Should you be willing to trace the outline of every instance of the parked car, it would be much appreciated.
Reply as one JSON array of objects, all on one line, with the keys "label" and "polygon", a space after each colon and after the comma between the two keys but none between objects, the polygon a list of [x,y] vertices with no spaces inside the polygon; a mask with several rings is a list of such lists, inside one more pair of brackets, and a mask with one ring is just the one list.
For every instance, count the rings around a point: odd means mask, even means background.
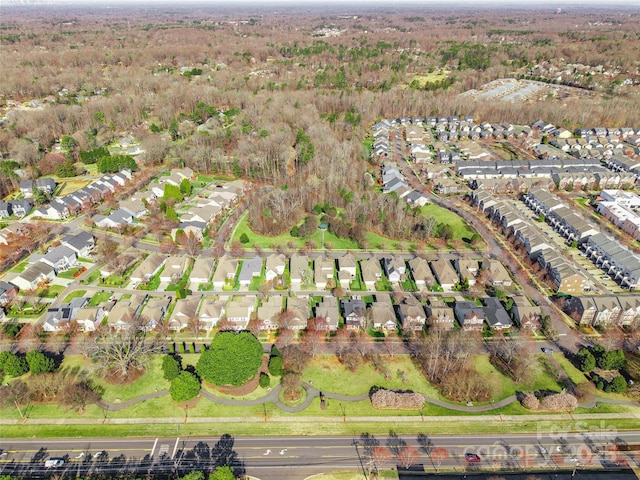
[{"label": "parked car", "polygon": [[479,455],[472,453],[466,453],[465,456],[466,461],[470,463],[477,463],[481,462],[481,458]]},{"label": "parked car", "polygon": [[550,348],[542,347],[541,349],[543,353],[550,354],[554,353],[554,350]]}]

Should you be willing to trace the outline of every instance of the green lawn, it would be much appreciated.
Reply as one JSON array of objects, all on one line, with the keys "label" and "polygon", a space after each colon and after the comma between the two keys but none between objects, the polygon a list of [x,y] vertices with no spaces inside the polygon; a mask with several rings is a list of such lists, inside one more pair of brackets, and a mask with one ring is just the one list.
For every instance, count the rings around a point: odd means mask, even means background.
[{"label": "green lawn", "polygon": [[100,271],[98,270],[94,270],[94,271],[90,273],[87,277],[83,279],[79,282],[85,285],[88,285],[94,282],[99,279],[100,275]]},{"label": "green lawn", "polygon": [[450,225],[454,233],[453,235],[453,239],[468,239],[475,233],[462,218],[458,216],[449,210],[433,204],[428,204],[428,205],[421,207],[421,213],[425,216],[434,217],[437,222]]},{"label": "green lawn", "polygon": [[72,279],[76,278],[76,274],[82,270],[87,268],[83,266],[79,266],[70,269],[64,272],[60,272],[59,277],[62,278],[68,279]]},{"label": "green lawn", "polygon": [[[163,378],[161,366],[162,362],[162,355],[153,355],[151,359],[146,373],[132,383],[124,385],[119,385],[111,384],[99,378],[96,379],[96,383],[105,389],[103,397],[106,401],[113,402],[117,399],[124,401],[159,390],[165,389],[169,387],[169,383]],[[62,368],[78,368],[92,371],[93,367],[91,361],[82,356],[66,356],[62,364]]]},{"label": "green lawn", "polygon": [[[312,240],[319,250],[322,246],[322,233],[319,228],[312,236],[304,238],[293,237],[288,233],[271,237],[259,235],[251,230],[248,224],[248,215],[245,213],[239,220],[233,236],[232,241],[238,240],[245,233],[249,239],[247,245],[258,246],[261,248],[271,248],[278,245],[285,245],[292,242],[296,249],[303,246],[307,240]],[[384,247],[385,250],[403,250],[408,248],[409,242],[397,242],[394,240],[368,231],[365,235],[367,247],[373,249]],[[348,239],[340,238],[334,235],[327,230],[324,234],[324,238],[325,246],[335,250],[361,250],[356,241]]]},{"label": "green lawn", "polygon": [[38,296],[42,298],[56,298],[64,289],[64,287],[60,285],[50,285],[48,288],[41,290],[38,291]]},{"label": "green lawn", "polygon": [[103,302],[107,301],[111,296],[111,292],[107,291],[100,291],[102,292],[97,292],[93,295],[89,301],[89,306],[94,307],[98,305]]},{"label": "green lawn", "polygon": [[[361,365],[355,373],[349,371],[333,356],[321,356],[311,361],[303,375],[303,380],[311,383],[316,388],[323,391],[348,395],[358,395],[368,393],[371,387],[375,385],[392,389],[410,389],[431,397],[440,397],[436,390],[415,367],[407,355],[397,355],[393,358],[386,358],[385,364],[392,377],[387,380],[369,364]],[[407,377],[407,383],[403,383],[397,375],[397,370],[403,370]]]},{"label": "green lawn", "polygon": [[554,359],[558,362],[567,375],[570,380],[574,385],[578,385],[584,383],[588,381],[584,374],[569,361],[563,354],[559,353],[554,353],[553,355]]},{"label": "green lawn", "polygon": [[68,303],[75,298],[80,298],[84,296],[87,293],[86,290],[76,290],[67,295],[66,297],[63,301],[64,303]]},{"label": "green lawn", "polygon": [[519,391],[536,391],[541,390],[560,391],[562,387],[554,379],[543,367],[539,362],[534,363],[530,370],[529,380],[525,383],[516,383],[512,380],[500,372],[490,363],[488,355],[475,355],[473,361],[476,369],[486,380],[491,385],[491,389],[493,393],[493,400],[496,401],[514,394]]}]

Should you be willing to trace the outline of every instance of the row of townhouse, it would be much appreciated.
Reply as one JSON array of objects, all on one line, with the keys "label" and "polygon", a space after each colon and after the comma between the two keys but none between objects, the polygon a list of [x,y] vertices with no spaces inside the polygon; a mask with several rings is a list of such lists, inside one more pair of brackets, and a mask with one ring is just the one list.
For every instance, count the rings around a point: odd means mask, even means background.
[{"label": "row of townhouse", "polygon": [[[395,305],[389,294],[377,293],[368,305],[358,296],[346,297],[338,301],[334,296],[325,296],[318,300],[312,300],[307,296],[293,297],[274,295],[259,300],[253,295],[234,297],[226,296],[198,298],[192,297],[178,300],[168,326],[172,330],[182,330],[197,321],[200,329],[210,331],[215,328],[234,330],[246,330],[250,321],[255,320],[259,329],[264,330],[290,329],[299,331],[308,328],[329,331],[338,330],[341,320],[346,330],[363,330],[369,327],[386,331],[396,331],[400,325],[404,331],[421,331],[428,325],[434,328],[453,329],[456,323],[467,331],[482,330],[485,324],[490,328],[497,330],[510,328],[515,324],[498,299],[492,297],[482,298],[482,305],[458,299],[453,306],[449,306],[441,299],[432,298],[427,305],[423,305],[414,295],[406,295]],[[539,328],[540,308],[534,306],[523,296],[516,296],[511,312],[521,328],[534,329]]]},{"label": "row of townhouse", "polygon": [[595,226],[585,220],[571,209],[566,206],[559,198],[551,194],[548,190],[541,188],[531,190],[522,197],[524,202],[535,214],[544,216],[546,221],[561,235],[570,243],[575,241],[581,244],[589,237],[600,232]]},{"label": "row of townhouse", "polygon": [[579,324],[600,327],[625,326],[635,328],[640,321],[640,296],[636,295],[601,295],[596,296],[578,296],[572,297],[565,307],[566,311],[575,318]]},{"label": "row of townhouse", "polygon": [[[375,290],[375,284],[385,279],[394,284],[404,281],[411,278],[420,290],[430,289],[438,284],[444,291],[452,291],[456,284],[465,278],[471,287],[481,270],[485,270],[488,281],[495,286],[511,286],[511,278],[502,263],[487,258],[480,263],[476,260],[468,259],[459,259],[454,262],[444,259],[429,262],[423,258],[415,257],[407,261],[398,256],[390,255],[379,259],[375,258],[359,259],[351,253],[347,253],[335,259],[323,256],[312,259],[304,255],[294,253],[289,260],[284,255],[273,253],[265,259],[258,256],[251,259],[240,260],[226,255],[220,258],[211,282],[215,290],[238,283],[241,288],[247,288],[254,278],[259,277],[271,281],[283,275],[288,263],[291,288],[297,291],[305,285],[313,285],[317,288],[325,289],[338,285],[348,288],[353,280],[360,279],[368,290]],[[214,263],[206,259],[198,259],[191,274],[192,285],[196,283],[208,283]],[[194,273],[201,268],[202,272],[196,277]]]},{"label": "row of townhouse", "polygon": [[640,214],[638,210],[640,207],[640,196],[632,192],[617,190],[603,190],[597,198],[596,207],[597,212],[602,215],[619,228],[630,235],[636,240],[640,240]]},{"label": "row of townhouse", "polygon": [[513,240],[524,247],[530,260],[537,262],[554,283],[556,289],[559,293],[574,294],[579,294],[590,287],[587,277],[575,266],[557,252],[556,246],[543,235],[540,231],[528,218],[524,218],[518,209],[509,202],[504,200],[499,200],[488,192],[476,189],[472,194],[471,198],[475,206],[495,222],[500,225],[507,236],[512,234]]},{"label": "row of townhouse", "polygon": [[586,241],[582,247],[587,257],[597,266],[622,286],[631,290],[638,288],[638,282],[640,278],[640,257],[627,248],[623,246],[615,239],[602,233],[599,233],[592,236]]},{"label": "row of townhouse", "polygon": [[579,128],[574,133],[575,137],[586,138],[593,136],[598,137],[606,137],[612,139],[617,138],[623,140],[638,138],[640,138],[640,129],[636,129],[628,127],[623,127],[619,128],[615,127],[610,128],[602,127],[595,127],[593,128]]},{"label": "row of townhouse", "polygon": [[637,160],[624,155],[619,154],[607,158],[605,162],[608,168],[613,171],[620,172],[628,172],[634,175],[635,178],[640,178],[640,161]]},{"label": "row of townhouse", "polygon": [[29,259],[29,266],[23,271],[9,281],[15,285],[21,290],[34,290],[44,283],[54,280],[59,273],[67,270],[76,265],[79,257],[87,256],[91,251],[95,245],[95,238],[91,233],[83,231],[74,235],[68,235],[62,238],[60,245],[49,250],[46,254],[42,255],[34,254]]},{"label": "row of townhouse", "polygon": [[106,174],[95,180],[88,185],[64,196],[55,198],[48,204],[40,207],[34,211],[33,216],[40,217],[51,220],[61,220],[79,212],[84,208],[103,200],[106,196],[114,194],[118,188],[125,186],[132,178],[132,171],[126,168],[114,174]]},{"label": "row of townhouse", "polygon": [[523,197],[524,201],[535,213],[544,214],[548,223],[569,242],[577,242],[580,248],[584,250],[586,255],[592,262],[625,288],[636,289],[640,275],[640,257],[621,245],[617,240],[601,233],[591,224],[585,221],[562,203],[559,199],[543,189],[531,191]]},{"label": "row of townhouse", "polygon": [[394,192],[410,206],[423,206],[429,203],[427,197],[423,194],[411,188],[408,184],[404,176],[400,171],[396,164],[386,162],[382,168],[382,175],[383,193],[389,193]]}]

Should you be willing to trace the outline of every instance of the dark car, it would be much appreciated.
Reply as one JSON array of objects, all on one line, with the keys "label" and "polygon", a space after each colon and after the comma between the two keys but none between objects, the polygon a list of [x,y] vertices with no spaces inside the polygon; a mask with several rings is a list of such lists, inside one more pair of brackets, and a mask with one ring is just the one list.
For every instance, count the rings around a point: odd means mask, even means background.
[{"label": "dark car", "polygon": [[476,463],[481,462],[481,458],[479,455],[472,453],[466,453],[465,456],[466,461],[470,463]]}]

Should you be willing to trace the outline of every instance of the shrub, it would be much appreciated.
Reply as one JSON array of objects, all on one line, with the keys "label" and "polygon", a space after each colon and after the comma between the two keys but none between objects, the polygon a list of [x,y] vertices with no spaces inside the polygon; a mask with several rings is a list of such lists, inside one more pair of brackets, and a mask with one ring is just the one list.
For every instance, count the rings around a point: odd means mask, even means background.
[{"label": "shrub", "polygon": [[195,353],[195,345],[194,343],[190,343],[189,345],[189,349],[190,353]]},{"label": "shrub", "polygon": [[266,373],[261,373],[260,375],[259,384],[261,388],[266,388],[270,386],[270,379],[269,375],[265,374]]},{"label": "shrub", "polygon": [[280,356],[273,356],[270,358],[269,365],[269,373],[274,376],[281,376],[283,372],[283,368],[282,359]]},{"label": "shrub", "polygon": [[529,409],[532,410],[538,410],[540,407],[540,403],[539,399],[535,396],[535,394],[531,392],[527,392],[524,396],[521,403],[524,407]]},{"label": "shrub", "polygon": [[245,244],[249,243],[250,240],[246,232],[244,232],[240,235],[239,239],[240,243]]},{"label": "shrub", "polygon": [[551,411],[569,411],[574,410],[578,407],[578,403],[576,397],[570,394],[564,393],[559,393],[557,394],[553,394],[543,397],[541,401],[541,409]]},{"label": "shrub", "polygon": [[12,377],[18,377],[28,372],[28,364],[25,358],[21,356],[18,356],[10,352],[7,352],[8,355],[4,355],[0,367],[6,374]]},{"label": "shrub", "polygon": [[378,389],[371,397],[371,402],[373,407],[379,409],[421,409],[424,405],[425,400],[421,394],[410,392],[399,392],[383,389]]},{"label": "shrub", "polygon": [[172,355],[166,355],[163,359],[162,364],[163,376],[166,380],[171,381],[177,377],[180,373],[182,369],[181,364],[180,358]]},{"label": "shrub", "polygon": [[249,332],[219,332],[214,338],[209,349],[201,354],[196,367],[196,371],[203,379],[216,385],[232,385],[237,386],[241,385],[257,374],[258,369],[262,363],[263,347],[254,335]]},{"label": "shrub", "polygon": [[627,388],[627,383],[624,377],[620,375],[612,379],[610,386],[612,391],[616,393],[622,393],[626,392]]},{"label": "shrub", "polygon": [[193,374],[187,371],[182,371],[177,377],[172,380],[169,391],[173,400],[177,402],[181,402],[189,400],[196,397],[199,394],[201,387],[199,379]]},{"label": "shrub", "polygon": [[38,374],[50,372],[55,368],[55,364],[53,359],[44,355],[42,352],[35,350],[30,350],[26,355],[26,360],[29,367],[29,371],[33,374]]}]

